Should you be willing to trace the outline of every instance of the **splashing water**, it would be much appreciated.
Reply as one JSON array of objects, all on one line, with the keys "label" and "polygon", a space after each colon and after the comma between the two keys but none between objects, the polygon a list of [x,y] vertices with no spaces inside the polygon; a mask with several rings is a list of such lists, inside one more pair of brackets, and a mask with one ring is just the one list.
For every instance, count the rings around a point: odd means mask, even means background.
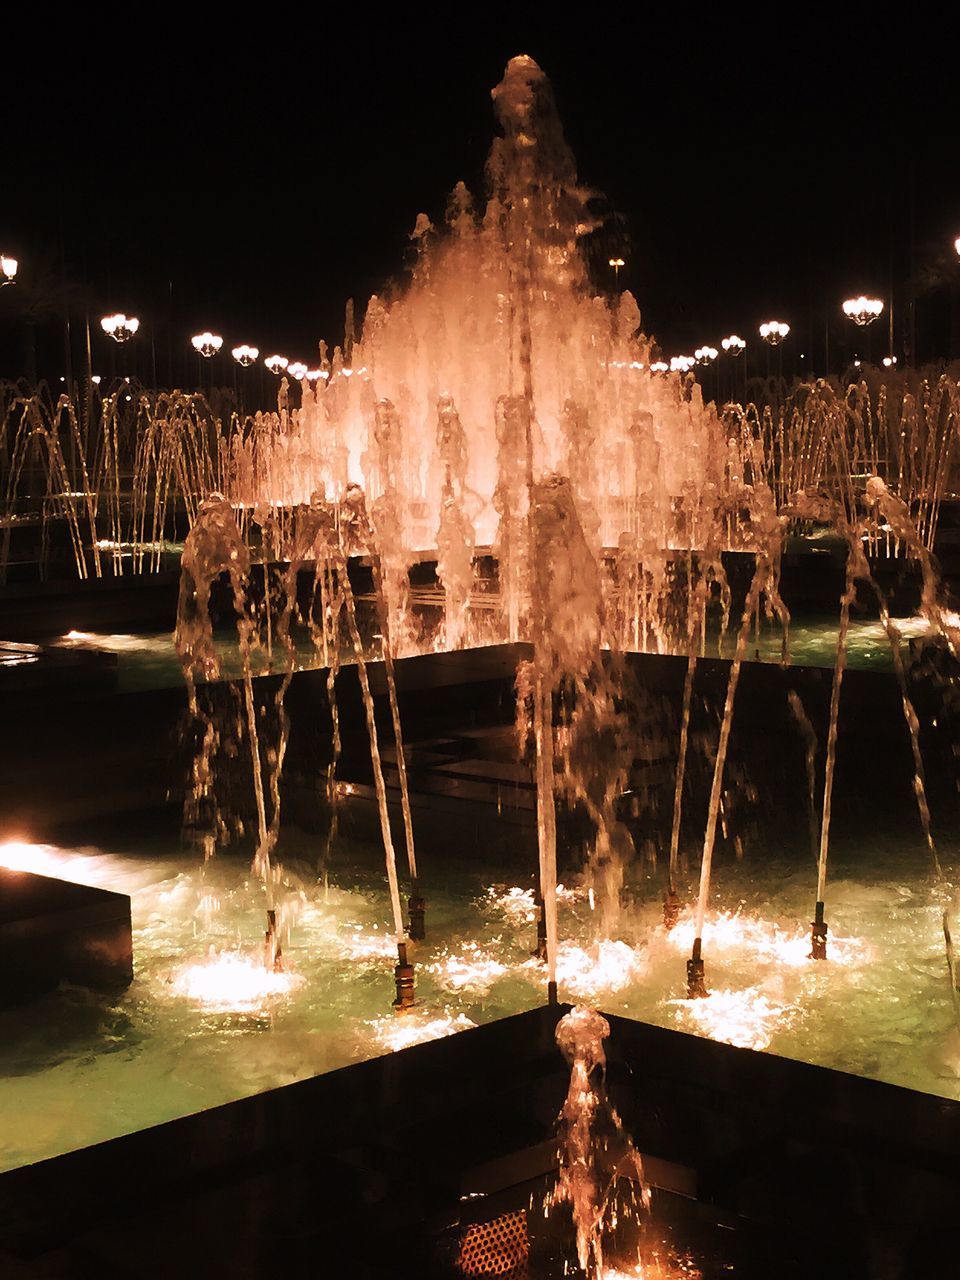
[{"label": "splashing water", "polygon": [[767,1048],[776,1032],[785,1028],[798,1016],[798,1008],[768,995],[758,987],[744,990],[716,990],[706,1000],[687,1000],[671,1002],[679,1009],[682,1023],[686,1023],[688,1029],[734,1046],[760,1051]]},{"label": "splashing water", "polygon": [[387,1051],[397,1051],[474,1028],[477,1024],[463,1014],[432,1016],[426,1013],[414,1012],[399,1020],[393,1017],[385,1017],[368,1024],[377,1042]]},{"label": "splashing water", "polygon": [[303,978],[289,971],[279,972],[265,966],[263,961],[237,952],[214,954],[207,962],[188,964],[174,974],[171,986],[172,993],[201,1005],[212,1011],[268,1012],[273,1003],[289,995],[304,983]]}]

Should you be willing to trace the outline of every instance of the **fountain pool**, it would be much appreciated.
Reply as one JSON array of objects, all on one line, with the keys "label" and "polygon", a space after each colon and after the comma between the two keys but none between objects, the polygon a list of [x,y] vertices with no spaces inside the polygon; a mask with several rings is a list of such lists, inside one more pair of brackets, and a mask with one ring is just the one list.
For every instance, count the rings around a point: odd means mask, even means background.
[{"label": "fountain pool", "polygon": [[[120,890],[132,896],[135,968],[134,983],[118,998],[64,988],[35,1004],[0,1012],[0,1169],[28,1163],[532,1007],[544,1000],[543,969],[529,957],[535,934],[532,881],[498,866],[434,866],[429,885],[429,938],[416,949],[418,1010],[405,1018],[392,1014],[394,946],[379,848],[345,840],[326,888],[316,878],[314,843],[294,829],[283,834],[285,910],[293,925],[284,949],[286,973],[270,975],[253,963],[262,943],[262,889],[239,856],[222,856],[204,865],[170,839],[143,837],[120,853],[8,841],[0,850],[0,863]],[[807,959],[813,865],[758,861],[717,869],[704,939],[712,997],[684,1000],[684,962],[692,935],[692,914],[684,913],[672,938],[663,932],[659,879],[634,882],[618,935],[598,942],[587,893],[569,886],[560,893],[560,998],[586,1001],[614,1013],[960,1099],[960,1056],[944,969],[938,891],[928,882],[920,839],[887,836],[835,847],[831,888],[831,961],[813,966]],[[516,859],[533,868],[532,850]]]},{"label": "fountain pool", "polygon": [[[71,631],[51,642],[59,647],[92,649],[116,656],[118,689],[128,691],[183,686],[182,670],[171,632],[154,631],[122,633]],[[793,665],[831,668],[836,662],[838,617],[805,617],[801,614],[792,617],[790,629],[790,658]],[[847,664],[850,669],[889,671],[893,670],[889,641],[878,619],[852,619],[849,627]],[[750,646],[753,657],[764,663],[781,662],[782,631],[766,622]],[[235,630],[222,629],[215,633],[216,646],[222,657],[224,676],[237,679],[242,667]],[[921,617],[910,616],[893,619],[905,646],[910,640],[930,635],[930,625]],[[252,656],[255,674],[286,672],[288,665],[287,653],[276,650],[272,662],[264,650],[256,650]],[[322,663],[312,641],[300,636],[295,659],[295,669],[312,669]],[[728,631],[721,638],[708,632],[705,653],[731,658],[736,645],[736,635]],[[353,662],[352,654],[344,651],[342,662]]]}]

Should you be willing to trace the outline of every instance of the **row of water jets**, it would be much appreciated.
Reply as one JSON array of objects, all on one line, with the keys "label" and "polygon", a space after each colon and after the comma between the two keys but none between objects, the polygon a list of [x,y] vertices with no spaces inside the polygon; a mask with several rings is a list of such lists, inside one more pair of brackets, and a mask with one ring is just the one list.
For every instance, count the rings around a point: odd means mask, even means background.
[{"label": "row of water jets", "polygon": [[[502,522],[523,441],[522,404],[492,388],[482,413],[465,413],[463,396],[424,389],[413,405],[406,382],[385,396],[380,362],[350,368],[337,347],[326,382],[291,389],[281,380],[278,411],[245,416],[195,394],[122,389],[94,401],[0,384],[0,581],[13,574],[29,555],[34,574],[73,572],[82,579],[156,572],[168,566],[207,493],[220,492],[235,506],[244,535],[260,558],[284,557],[295,513],[319,486],[335,494],[359,482],[374,507],[385,494],[392,511],[379,511],[378,527],[388,520],[395,555],[415,559],[427,550],[438,554],[438,577],[448,599],[442,645],[451,649],[464,642],[464,601],[470,596],[472,552],[496,548],[509,561],[509,525]],[[750,548],[739,514],[743,491],[755,472],[763,477],[780,511],[789,511],[793,493],[828,487],[853,511],[865,477],[877,474],[907,504],[924,545],[933,548],[942,501],[957,491],[960,388],[948,375],[929,383],[899,374],[878,385],[800,384],[773,404],[704,405],[693,377],[649,376],[637,340],[621,336],[610,317],[591,371],[606,393],[581,403],[568,397],[534,428],[542,468],[574,477],[589,534],[607,553],[635,551],[652,586],[661,583],[671,552],[704,545],[714,524],[722,549]],[[870,546],[894,555],[903,549],[889,529],[870,528]],[[382,325],[353,346],[355,360],[363,359],[364,344],[386,342]],[[640,316],[618,319],[628,335]]]}]

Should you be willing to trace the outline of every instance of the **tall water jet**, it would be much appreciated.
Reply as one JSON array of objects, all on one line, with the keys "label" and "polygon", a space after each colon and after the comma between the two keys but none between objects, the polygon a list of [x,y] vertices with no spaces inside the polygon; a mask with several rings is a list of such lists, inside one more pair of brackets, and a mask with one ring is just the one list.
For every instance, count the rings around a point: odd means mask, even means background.
[{"label": "tall water jet", "polygon": [[687,998],[700,998],[707,995],[702,950],[702,937],[710,886],[711,868],[720,808],[721,792],[738,682],[749,639],[750,630],[763,596],[767,596],[767,608],[778,617],[784,628],[785,646],[789,614],[779,594],[779,578],[784,522],[777,514],[772,494],[766,486],[759,482],[753,488],[752,527],[757,544],[755,569],[744,605],[734,658],[731,663],[709,800],[701,863],[699,890],[695,913],[695,933],[691,956],[687,963]]},{"label": "tall water jet", "polygon": [[[249,613],[247,595],[250,570],[250,555],[237,527],[232,507],[220,494],[213,494],[202,504],[184,546],[175,641],[187,683],[190,709],[197,716],[196,677],[215,678],[220,674],[220,661],[213,638],[210,601],[213,584],[223,573],[229,577],[242,663],[243,699],[257,816],[258,838],[253,867],[263,881],[266,898],[267,926],[265,936],[266,964],[271,968],[280,968],[281,955],[271,855],[279,829],[279,783],[271,787],[274,804],[273,821],[268,825],[261,755],[254,700],[250,652],[256,626]],[[283,742],[271,762],[277,771],[282,765]]]}]

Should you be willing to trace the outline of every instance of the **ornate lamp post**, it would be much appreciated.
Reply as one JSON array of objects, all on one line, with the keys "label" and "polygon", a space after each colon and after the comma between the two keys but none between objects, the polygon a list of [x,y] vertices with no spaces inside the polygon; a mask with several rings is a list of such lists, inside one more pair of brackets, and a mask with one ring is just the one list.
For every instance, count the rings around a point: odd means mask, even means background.
[{"label": "ornate lamp post", "polygon": [[287,366],[287,372],[289,376],[300,383],[307,375],[308,371],[308,367],[305,363],[298,361],[291,361]]},{"label": "ornate lamp post", "polygon": [[140,321],[137,317],[128,317],[120,312],[112,315],[103,317],[100,322],[102,330],[117,343],[122,345],[134,336],[138,330]]},{"label": "ornate lamp post", "polygon": [[[883,302],[878,298],[862,295],[844,300],[842,306],[843,314],[860,328],[865,328],[873,323],[879,317],[883,310]],[[869,341],[865,339],[864,345],[866,349],[865,356],[869,361]]]},{"label": "ornate lamp post", "polygon": [[246,368],[253,364],[259,357],[259,348],[245,344],[242,344],[232,349],[231,353],[233,360],[242,367]]},{"label": "ornate lamp post", "polygon": [[861,327],[867,326],[880,316],[883,310],[883,302],[879,299],[860,295],[859,297],[846,299],[841,306],[845,316]]},{"label": "ornate lamp post", "polygon": [[19,263],[17,259],[11,256],[4,254],[0,254],[0,275],[2,275],[2,280],[0,280],[0,287],[14,283],[18,270]]},{"label": "ornate lamp post", "polygon": [[205,359],[210,359],[219,352],[223,344],[223,338],[208,331],[201,333],[191,337],[191,343],[198,355]]},{"label": "ornate lamp post", "polygon": [[722,350],[727,354],[738,357],[742,354],[746,346],[746,342],[736,334],[732,334],[724,338],[721,343]]},{"label": "ornate lamp post", "polygon": [[287,368],[289,363],[287,358],[281,355],[275,354],[265,358],[264,364],[268,371],[278,377]]},{"label": "ornate lamp post", "polygon": [[621,257],[611,257],[608,261],[608,265],[614,270],[615,276],[615,287],[618,291],[619,277],[619,272],[625,265],[625,260]]},{"label": "ornate lamp post", "polygon": [[759,332],[761,338],[771,347],[779,346],[790,333],[790,324],[776,320],[771,320],[760,325]]}]

